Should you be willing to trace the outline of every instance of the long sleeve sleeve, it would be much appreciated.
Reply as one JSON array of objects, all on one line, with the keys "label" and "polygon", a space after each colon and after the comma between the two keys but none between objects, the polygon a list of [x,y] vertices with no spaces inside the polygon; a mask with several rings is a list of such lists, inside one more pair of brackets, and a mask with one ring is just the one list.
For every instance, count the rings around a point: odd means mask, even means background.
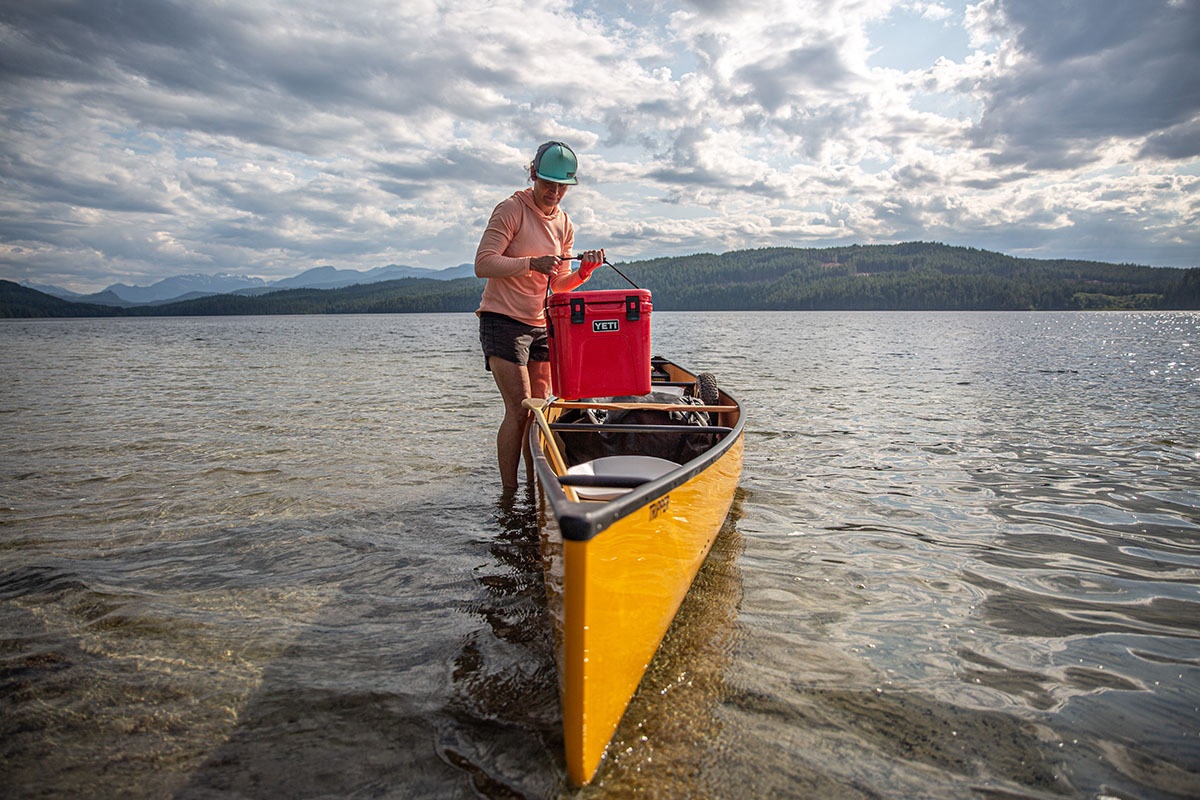
[{"label": "long sleeve sleeve", "polygon": [[[480,240],[475,259],[475,275],[487,279],[478,311],[500,313],[530,325],[541,326],[546,325],[543,307],[547,289],[547,275],[530,270],[531,259],[544,256],[570,255],[574,240],[573,226],[563,210],[548,217],[537,210],[529,196],[530,190],[516,193],[496,207]],[[565,291],[578,285],[578,279],[570,273],[570,263],[562,260],[550,278],[554,291]]]},{"label": "long sleeve sleeve", "polygon": [[494,210],[480,241],[475,258],[475,273],[477,277],[489,278],[513,277],[528,274],[530,257],[512,257],[503,255],[520,228],[522,209],[514,204],[500,204]]},{"label": "long sleeve sleeve", "polygon": [[555,274],[550,283],[551,290],[555,292],[565,292],[572,291],[586,282],[586,279],[580,278],[578,271],[570,272],[568,268]]}]

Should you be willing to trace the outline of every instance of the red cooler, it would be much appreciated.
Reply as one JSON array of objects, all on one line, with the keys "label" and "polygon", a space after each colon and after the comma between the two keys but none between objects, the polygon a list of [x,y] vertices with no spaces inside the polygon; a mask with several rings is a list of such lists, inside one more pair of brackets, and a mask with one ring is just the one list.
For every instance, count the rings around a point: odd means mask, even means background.
[{"label": "red cooler", "polygon": [[548,298],[549,341],[553,392],[558,398],[571,399],[648,394],[651,389],[650,336],[651,292],[643,289],[556,293]]}]

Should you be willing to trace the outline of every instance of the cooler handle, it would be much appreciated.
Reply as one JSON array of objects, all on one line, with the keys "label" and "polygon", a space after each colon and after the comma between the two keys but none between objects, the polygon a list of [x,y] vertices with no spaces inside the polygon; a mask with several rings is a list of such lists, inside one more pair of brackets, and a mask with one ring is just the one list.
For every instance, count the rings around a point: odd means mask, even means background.
[{"label": "cooler handle", "polygon": [[[605,258],[602,263],[608,266],[612,269],[632,286],[636,289],[640,288],[614,265]],[[563,260],[578,261],[582,261],[581,257],[573,255],[569,256],[563,256]]]}]

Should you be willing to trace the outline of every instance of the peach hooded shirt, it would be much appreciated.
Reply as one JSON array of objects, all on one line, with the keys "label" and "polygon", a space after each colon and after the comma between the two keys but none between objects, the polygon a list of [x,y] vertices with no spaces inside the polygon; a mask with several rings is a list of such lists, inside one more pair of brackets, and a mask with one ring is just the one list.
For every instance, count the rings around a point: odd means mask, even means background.
[{"label": "peach hooded shirt", "polygon": [[[529,268],[531,258],[548,255],[570,255],[574,242],[574,230],[566,212],[557,207],[550,216],[543,214],[533,201],[531,188],[517,192],[496,206],[481,239],[475,258],[475,275],[487,279],[477,314],[483,311],[503,314],[529,325],[544,327],[546,323],[544,308],[548,277]],[[569,261],[563,261],[553,275],[551,287],[555,291],[569,291],[579,282],[571,277]]]}]

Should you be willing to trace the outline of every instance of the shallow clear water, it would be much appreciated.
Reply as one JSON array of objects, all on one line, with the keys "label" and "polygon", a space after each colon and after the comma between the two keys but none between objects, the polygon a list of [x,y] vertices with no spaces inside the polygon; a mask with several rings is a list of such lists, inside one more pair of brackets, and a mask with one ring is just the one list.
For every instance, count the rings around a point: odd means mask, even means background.
[{"label": "shallow clear water", "polygon": [[713,373],[747,408],[746,466],[734,510],[622,725],[595,784],[579,791],[565,785],[552,648],[530,495],[502,499],[492,463],[500,397],[480,364],[473,315],[0,321],[0,344],[0,786],[5,797],[71,796],[652,797],[1169,797],[1200,796],[1200,314],[712,314],[654,313],[654,352]]}]

